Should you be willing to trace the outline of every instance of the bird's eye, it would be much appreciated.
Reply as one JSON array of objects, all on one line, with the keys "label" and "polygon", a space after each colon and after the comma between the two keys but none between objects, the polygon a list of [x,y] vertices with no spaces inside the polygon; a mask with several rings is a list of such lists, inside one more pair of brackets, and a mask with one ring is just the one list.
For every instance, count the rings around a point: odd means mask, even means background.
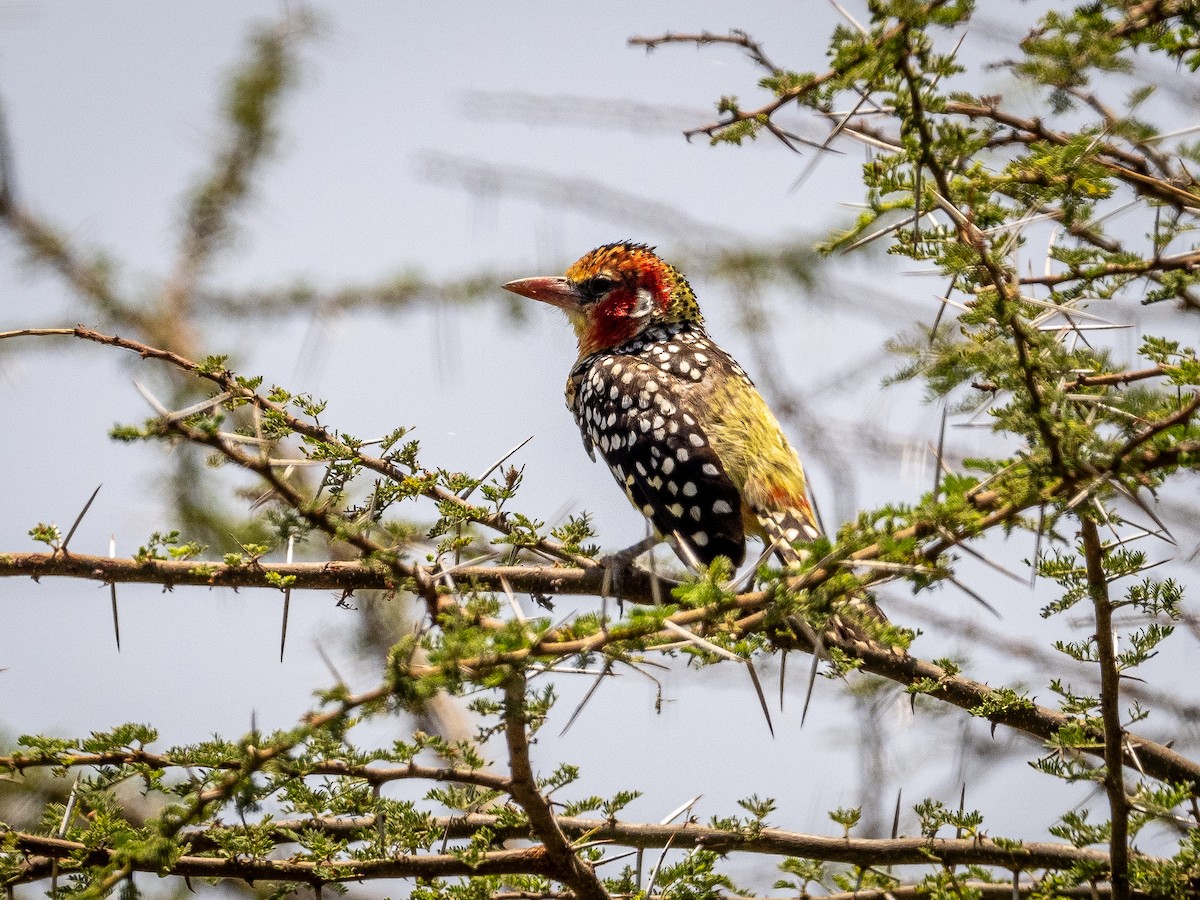
[{"label": "bird's eye", "polygon": [[582,286],[584,295],[589,299],[596,300],[602,297],[611,291],[617,284],[616,280],[603,276],[594,276],[586,281]]}]

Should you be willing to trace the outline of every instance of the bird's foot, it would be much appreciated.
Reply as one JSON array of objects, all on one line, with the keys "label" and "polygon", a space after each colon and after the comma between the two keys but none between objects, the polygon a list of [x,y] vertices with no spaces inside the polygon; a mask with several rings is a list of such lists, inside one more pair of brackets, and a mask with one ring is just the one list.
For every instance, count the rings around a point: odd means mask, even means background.
[{"label": "bird's foot", "polygon": [[659,543],[659,538],[650,536],[622,550],[603,555],[599,561],[604,570],[601,589],[601,597],[620,596],[622,580],[625,574],[634,564],[637,559]]}]

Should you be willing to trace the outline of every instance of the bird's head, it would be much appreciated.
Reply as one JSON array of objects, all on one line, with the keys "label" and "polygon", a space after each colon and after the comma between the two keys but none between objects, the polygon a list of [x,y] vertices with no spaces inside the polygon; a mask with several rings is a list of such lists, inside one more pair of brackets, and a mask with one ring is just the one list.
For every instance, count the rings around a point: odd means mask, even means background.
[{"label": "bird's head", "polygon": [[507,283],[504,288],[517,294],[554,305],[565,311],[576,332],[581,356],[619,346],[653,325],[683,322],[703,323],[693,290],[681,273],[658,256],[651,247],[627,241],[602,246],[588,253],[571,266],[564,275],[527,278]]}]

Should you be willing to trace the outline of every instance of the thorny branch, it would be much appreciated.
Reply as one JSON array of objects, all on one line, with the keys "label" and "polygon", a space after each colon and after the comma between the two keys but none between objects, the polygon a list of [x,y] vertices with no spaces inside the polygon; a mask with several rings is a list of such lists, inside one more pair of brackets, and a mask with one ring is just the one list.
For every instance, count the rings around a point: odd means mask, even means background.
[{"label": "thorny branch", "polygon": [[548,801],[539,792],[529,756],[529,733],[531,725],[526,704],[526,679],[522,672],[515,670],[504,681],[504,711],[505,733],[511,775],[508,790],[514,800],[526,812],[532,831],[537,835],[554,870],[555,878],[570,887],[579,900],[608,900],[608,894],[596,875],[594,869],[580,858],[565,836]]},{"label": "thorny branch", "polygon": [[[167,416],[163,426],[189,439],[216,449],[232,461],[267,478],[279,494],[320,529],[351,542],[384,566],[390,577],[409,578],[431,606],[431,616],[462,613],[454,596],[440,593],[434,573],[406,562],[328,511],[315,507],[281,480],[270,465],[211,434]],[[986,707],[995,694],[992,688],[920,659],[846,641],[839,649],[861,663],[862,669],[905,685],[935,684],[929,695],[970,711]],[[538,658],[562,658],[601,651],[620,653],[625,642],[636,639],[668,644],[675,640],[674,632],[651,625],[610,627],[583,638],[567,637],[560,631],[545,632],[530,647],[455,661],[460,670],[477,673]],[[228,393],[284,415],[295,431],[330,442],[363,465],[390,477],[405,477],[385,461],[369,457],[331,437],[326,430],[294,417],[243,385],[233,373],[207,371],[172,353],[81,328],[9,333],[66,335],[136,351],[146,357],[159,359],[212,381]],[[733,609],[742,612],[735,629],[743,634],[764,628],[773,592],[747,592],[710,608],[680,610],[669,618],[679,627],[706,623]],[[1183,442],[1166,449],[1139,449],[1143,441],[1133,440],[1105,465],[1096,467],[1099,482],[1134,464],[1142,471],[1175,465],[1200,453],[1200,442]],[[1017,519],[1025,510],[1073,492],[1074,485],[1062,479],[1022,504],[996,504],[997,496],[992,490],[973,493],[971,500],[985,515],[974,527],[977,533]],[[1031,703],[988,713],[989,720],[1047,740],[1071,720],[1063,714]],[[1200,766],[1157,743],[1138,738],[1138,759],[1151,777],[1200,784]],[[924,555],[932,560],[950,545],[933,522],[918,523],[891,534],[891,541],[931,538]],[[791,590],[809,590],[824,583],[839,569],[837,554],[788,583]],[[88,566],[64,565],[64,573],[111,582],[121,574],[119,568],[93,557]],[[160,570],[177,576],[178,582],[208,583],[217,573],[190,561]],[[582,576],[570,576],[570,570],[549,570],[544,592],[585,588]],[[845,554],[844,559],[850,563],[877,559],[885,547],[877,543]],[[439,671],[435,665],[411,665],[406,674],[416,678]],[[47,575],[55,560],[25,558],[20,562],[26,569],[40,564]],[[503,582],[483,566],[476,574],[481,584]],[[537,584],[537,578],[529,571],[522,578],[523,584]],[[886,573],[868,573],[865,583],[886,577]],[[228,568],[218,570],[223,577],[238,579]],[[59,553],[58,559],[70,560],[74,557]]]},{"label": "thorny branch", "polygon": [[[810,859],[868,867],[945,865],[987,865],[1017,871],[1065,869],[1084,862],[1104,873],[1108,857],[1101,851],[1043,842],[1026,842],[1018,846],[1000,845],[986,838],[930,838],[852,839],[764,829],[751,836],[698,825],[654,825],[560,816],[552,824],[569,839],[611,842],[614,846],[656,849],[671,846],[681,849],[702,848],[721,853],[739,852]],[[561,869],[543,842],[540,846],[487,852],[472,874],[459,856],[447,854],[411,854],[389,860],[339,861],[320,872],[313,863],[263,859],[241,860],[195,854],[215,851],[220,832],[237,832],[232,825],[181,834],[187,853],[171,866],[171,875],[281,880],[318,884],[369,878],[413,878],[526,873],[561,879]],[[22,874],[9,884],[27,883],[47,878],[52,860],[66,861],[90,849],[78,842],[12,831],[8,836],[28,857]],[[539,827],[505,825],[496,815],[476,814],[435,820],[432,824],[449,839],[467,839],[483,828],[493,833],[497,842],[521,839],[544,839]],[[296,842],[296,834],[314,830],[351,841],[372,833],[377,823],[373,816],[351,818],[286,820],[275,823],[274,838],[280,846]],[[134,864],[134,871],[160,872],[151,860]],[[100,862],[113,851],[92,850],[91,862]]]},{"label": "thorny branch", "polygon": [[[838,649],[861,662],[861,669],[907,686],[922,685],[922,693],[969,711],[984,709],[997,697],[995,689],[934,664],[908,655],[900,656],[885,649],[847,642]],[[615,625],[588,637],[571,638],[558,631],[546,632],[527,648],[490,654],[485,657],[459,659],[454,662],[459,670],[476,674],[529,661],[544,659],[554,660],[598,652],[620,654],[629,642],[672,643],[678,638],[674,630],[649,626]],[[749,592],[719,606],[682,610],[671,615],[668,620],[681,627],[702,625],[732,609],[744,612],[735,625],[739,633],[746,634],[763,629],[771,596],[763,592]],[[1200,765],[1165,746],[1130,733],[1127,744],[1137,745],[1136,761],[1149,776],[1168,781],[1200,783]],[[989,721],[1047,740],[1072,721],[1070,716],[1028,701],[984,715]],[[405,670],[406,677],[417,678],[439,674],[438,666],[430,664],[409,664]],[[352,703],[348,710],[388,695],[388,687],[382,686]],[[813,586],[832,573],[817,570],[810,581],[802,576],[795,589]],[[442,597],[438,606],[439,612],[454,612],[459,608],[451,597]],[[504,623],[496,622],[492,627],[501,628]],[[56,764],[52,759],[40,765]]]},{"label": "thorny branch", "polygon": [[[584,839],[643,849],[659,849],[669,845],[679,849],[703,848],[722,853],[740,852],[777,856],[791,856],[865,866],[922,865],[934,861],[949,865],[994,865],[1015,870],[1050,869],[1067,866],[1076,862],[1105,863],[1105,852],[1046,842],[1024,842],[1019,847],[1001,846],[986,838],[937,838],[861,839],[807,834],[772,828],[757,829],[752,835],[691,823],[678,824],[649,824],[559,815],[555,820],[564,835],[573,841]],[[507,825],[498,815],[473,813],[462,816],[435,819],[434,826],[453,840],[467,838],[486,827],[499,842],[536,836],[538,832],[529,826]],[[281,845],[294,841],[294,833],[312,827],[343,838],[374,830],[378,821],[373,815],[349,818],[280,820],[274,824],[275,836]],[[210,829],[186,835],[194,852],[215,846]]]},{"label": "thorny branch", "polygon": [[[25,329],[0,333],[0,340],[28,336],[73,336],[80,339],[135,352],[143,358],[161,361],[177,369],[213,383],[235,398],[249,401],[261,410],[279,416],[290,431],[319,442],[335,452],[339,458],[354,462],[391,480],[402,481],[406,475],[390,462],[363,452],[361,448],[350,446],[328,430],[292,414],[282,405],[273,402],[245,385],[229,369],[205,367],[174,352],[153,347],[138,341],[114,335],[107,335],[83,326],[67,329]],[[503,534],[512,534],[514,529],[505,516],[472,506],[444,487],[430,483],[424,494],[435,501],[453,504],[469,515],[472,521]],[[567,553],[554,541],[544,538],[531,548],[568,563],[585,568],[598,567],[598,563],[591,558]],[[282,467],[297,461],[287,461]]]},{"label": "thorny branch", "polygon": [[[534,874],[562,882],[576,900],[605,900],[606,889],[577,852],[580,841],[608,840],[634,847],[684,847],[782,854],[870,867],[907,864],[994,865],[1015,873],[1009,896],[1023,893],[1015,874],[1033,868],[1084,867],[1104,878],[1111,867],[1112,887],[1092,886],[1094,894],[1128,897],[1130,865],[1172,863],[1128,851],[1129,801],[1122,782],[1122,766],[1137,765],[1146,775],[1199,790],[1200,766],[1170,749],[1122,730],[1119,715],[1119,672],[1100,539],[1094,522],[1081,518],[1088,584],[1094,602],[1102,687],[1102,729],[1092,729],[1084,751],[1103,754],[1112,821],[1111,846],[1107,853],[1060,845],[996,843],[985,838],[861,840],[827,838],[761,829],[749,835],[696,826],[646,826],[560,816],[539,789],[528,752],[532,725],[521,665],[600,653],[609,661],[671,644],[680,628],[732,636],[766,635],[777,646],[804,646],[804,640],[780,631],[771,616],[784,588],[728,594],[701,608],[680,608],[659,621],[602,622],[592,633],[571,622],[513,642],[511,623],[471,612],[451,584],[438,583],[449,571],[409,562],[397,546],[384,546],[337,511],[315,503],[278,472],[296,462],[250,452],[228,436],[188,425],[182,415],[165,413],[156,422],[162,432],[211,448],[268,483],[278,499],[325,533],[359,549],[362,562],[288,565],[156,560],[110,560],[58,552],[0,556],[0,575],[64,575],[108,582],[261,586],[289,577],[295,587],[353,590],[374,587],[415,590],[428,601],[430,624],[469,621],[492,637],[511,640],[433,664],[414,654],[392,659],[387,682],[362,694],[339,693],[284,737],[240,747],[241,756],[213,767],[222,777],[164,817],[158,828],[193,853],[215,848],[235,827],[189,828],[236,797],[256,774],[273,772],[360,780],[373,787],[412,777],[506,792],[526,812],[528,827],[477,814],[443,821],[446,836],[534,837],[541,845],[518,851],[490,848],[469,862],[454,854],[399,855],[391,859],[312,862],[250,856],[179,856],[170,863],[173,874],[322,884],[361,878]],[[952,530],[934,516],[920,517],[866,547],[836,547],[813,568],[787,580],[787,592],[814,591],[857,563],[862,571],[857,590],[889,577],[882,558],[897,541],[915,541],[917,558],[935,562],[942,552],[996,526],[1015,524],[1030,509],[1078,495],[1080,474],[1067,465],[1042,394],[1043,362],[1035,357],[1034,327],[1017,314],[1021,284],[1057,285],[1090,278],[1190,273],[1197,265],[1193,254],[1069,269],[1067,273],[1019,279],[952,191],[957,162],[944,166],[933,151],[933,135],[910,45],[901,65],[920,144],[913,204],[919,222],[925,197],[919,172],[933,175],[936,203],[953,222],[959,241],[977,255],[1012,338],[1053,476],[1015,498],[1012,491],[974,489],[963,496],[975,521]],[[396,701],[416,679],[447,674],[451,665],[458,676],[504,678],[504,725],[512,778],[461,768],[362,765],[333,760],[301,765],[288,756],[321,728],[349,725],[352,714]],[[874,646],[833,641],[833,647],[867,671],[1046,741],[1080,720],[964,677],[952,668]],[[61,334],[133,351],[214,383],[228,396],[279,418],[290,431],[322,444],[337,457],[390,479],[427,478],[422,495],[458,507],[470,520],[506,535],[514,533],[505,515],[475,508],[421,472],[406,473],[263,397],[232,373],[153,346],[81,328],[0,333],[1,338]],[[1200,459],[1200,440],[1162,440],[1167,431],[1186,429],[1200,403],[1200,394],[1174,412],[1139,424],[1123,446],[1085,463],[1090,486],[1078,496]],[[179,307],[189,296],[248,184],[229,176],[248,175],[262,146],[235,138],[228,158],[203,187],[226,197],[213,218],[198,197],[179,269],[164,298]],[[603,575],[596,561],[541,538],[531,549],[568,566],[460,566],[452,572],[469,590],[595,593]],[[7,831],[2,840],[25,855],[23,868],[6,883],[44,879],[77,863],[109,867],[99,889],[107,892],[134,871],[163,871],[161,862],[61,838]],[[1144,198],[1182,210],[1196,207],[1192,180],[1168,174],[1160,153],[1130,151],[1105,138],[1090,149],[1101,166]],[[790,146],[794,137],[772,123],[772,115],[790,102],[804,102],[824,85],[873,60],[866,45],[825,74],[806,78],[757,111],[728,110],[728,118],[696,131],[714,136],[733,125],[752,121]],[[164,771],[181,765],[169,755],[137,752],[50,753],[0,758],[0,767],[13,770],[126,765]],[[938,113],[981,120],[1011,131],[996,142],[1066,144],[1073,137],[996,109],[992,103],[955,100],[942,104]],[[103,267],[90,267],[32,230],[24,237],[100,307],[109,302]],[[734,44],[773,75],[783,74],[749,36],[737,32],[726,38],[705,34],[633,39],[648,48],[673,42]],[[1182,4],[1158,0],[1130,6],[1114,37],[1149,27],[1182,9]],[[1170,365],[1150,369],[1074,376],[1069,388],[1127,384],[1169,374]],[[298,820],[286,826],[352,837],[382,820],[363,817]],[[653,597],[653,586],[631,569],[618,591],[625,600]],[[895,149],[888,136],[848,119],[834,129]],[[1066,231],[1112,252],[1120,248],[1099,232],[1071,222]],[[0,187],[0,214],[20,230],[7,179]],[[876,43],[907,37],[903,21],[877,38]],[[505,898],[563,896],[557,892],[510,891]],[[1111,125],[1114,116],[1096,100],[1081,95]],[[277,823],[273,843],[293,842],[283,823]],[[926,14],[947,4],[935,0],[922,8]],[[253,140],[269,143],[270,133],[261,130]]]},{"label": "thorny branch", "polygon": [[1120,673],[1115,646],[1112,615],[1113,606],[1109,596],[1108,578],[1104,564],[1104,551],[1096,523],[1085,515],[1079,518],[1088,587],[1093,605],[1096,629],[1095,643],[1101,683],[1100,706],[1104,732],[1104,786],[1110,809],[1110,840],[1111,880],[1114,900],[1126,900],[1129,896],[1129,854],[1128,845],[1129,823],[1129,803],[1123,776],[1124,744],[1126,738],[1120,722]]},{"label": "thorny branch", "polygon": [[[1098,141],[1095,148],[1103,164],[1115,175],[1124,179],[1145,196],[1179,207],[1195,207],[1200,205],[1200,196],[1183,189],[1172,181],[1150,175],[1151,166],[1144,155],[1128,150],[1108,141]],[[761,107],[749,110],[731,109],[723,119],[686,131],[687,138],[702,134],[712,137],[740,123],[769,121],[774,114],[791,103],[799,103],[816,94],[818,88],[846,75],[871,57],[866,50],[843,61],[840,66],[811,77],[783,92]],[[999,109],[996,103],[986,104],[947,99],[941,107],[946,114],[987,119],[1012,129],[1015,137],[1023,142],[1044,141],[1066,146],[1071,136],[1050,129],[1039,119],[1021,117]],[[654,37],[633,37],[629,44],[653,49],[666,44],[692,44],[727,43],[741,46],[748,51],[748,56],[769,75],[780,71],[768,61],[757,44],[735,33],[721,40],[710,34],[666,34]],[[872,47],[887,44],[908,30],[910,25],[902,21],[886,30],[873,42]],[[943,6],[944,1],[924,4],[922,11],[924,16]]]},{"label": "thorny branch", "polygon": [[[158,584],[169,590],[177,586],[273,588],[273,576],[288,579],[293,588],[347,592],[363,590],[398,591],[405,577],[429,584],[448,574],[460,583],[483,590],[502,591],[505,580],[516,592],[594,596],[601,592],[605,574],[601,567],[579,568],[544,565],[484,565],[430,566],[397,558],[389,563],[341,560],[289,563],[260,560],[236,564],[205,560],[133,559],[71,553],[6,553],[0,556],[0,576],[65,577],[90,579],[101,583]],[[653,603],[654,592],[651,574],[632,567],[622,575],[621,594],[624,599],[640,603]]]},{"label": "thorny branch", "polygon": [[[315,886],[350,881],[403,878],[422,879],[474,876],[527,874],[553,876],[554,869],[540,847],[490,851],[480,860],[468,860],[453,854],[410,855],[387,859],[307,861],[183,855],[170,862],[167,871],[174,876],[243,880],[250,882],[262,880],[294,882]],[[8,837],[26,857],[20,873],[6,883],[10,885],[45,880],[57,871],[71,871],[62,861],[81,856],[88,865],[107,865],[125,858],[119,850],[103,847],[95,848],[73,841],[28,834],[9,833]],[[124,862],[116,874],[118,883],[132,871],[164,874],[161,862],[147,859]]]}]

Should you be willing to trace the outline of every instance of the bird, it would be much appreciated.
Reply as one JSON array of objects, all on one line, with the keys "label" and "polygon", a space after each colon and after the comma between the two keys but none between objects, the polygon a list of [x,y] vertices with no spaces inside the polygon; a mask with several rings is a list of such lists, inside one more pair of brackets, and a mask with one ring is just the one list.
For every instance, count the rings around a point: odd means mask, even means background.
[{"label": "bird", "polygon": [[503,284],[504,289],[565,311],[577,339],[579,353],[566,382],[566,401],[593,461],[597,449],[630,501],[673,546],[684,563],[698,569],[723,555],[736,567],[745,562],[747,537],[758,537],[785,567],[804,562],[808,555],[804,545],[823,535],[809,498],[803,465],[768,405],[741,365],[707,333],[695,292],[680,270],[660,257],[651,246],[626,240],[603,245],[582,256],[563,275],[525,278]]}]

